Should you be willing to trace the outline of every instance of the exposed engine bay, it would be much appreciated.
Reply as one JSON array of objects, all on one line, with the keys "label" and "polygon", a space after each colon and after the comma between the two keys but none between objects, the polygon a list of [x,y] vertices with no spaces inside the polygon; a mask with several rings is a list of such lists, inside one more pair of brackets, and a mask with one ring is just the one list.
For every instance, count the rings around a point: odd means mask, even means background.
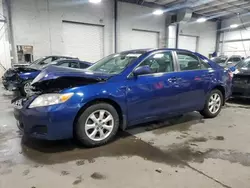
[{"label": "exposed engine bay", "polygon": [[41,82],[37,82],[33,84],[32,83],[33,89],[32,89],[36,94],[49,93],[54,92],[58,92],[64,89],[87,85],[105,81],[108,79],[97,78],[93,78],[75,77],[60,77],[56,79],[46,80]]}]

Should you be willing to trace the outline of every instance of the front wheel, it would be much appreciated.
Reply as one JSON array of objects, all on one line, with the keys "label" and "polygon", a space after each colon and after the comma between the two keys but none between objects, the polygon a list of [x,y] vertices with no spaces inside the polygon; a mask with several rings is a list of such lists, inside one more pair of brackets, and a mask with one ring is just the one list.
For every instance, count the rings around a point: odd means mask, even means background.
[{"label": "front wheel", "polygon": [[24,82],[23,81],[21,88],[20,89],[20,93],[24,96],[28,96],[26,95],[32,94],[32,85],[31,87],[32,80],[28,80]]},{"label": "front wheel", "polygon": [[204,108],[200,113],[206,118],[213,118],[217,116],[220,112],[222,107],[223,101],[223,96],[220,90],[214,89],[216,90],[212,90],[212,91],[208,96],[206,100],[206,102]]},{"label": "front wheel", "polygon": [[117,112],[115,108],[111,105],[107,103],[96,103],[86,109],[80,116],[77,121],[75,129],[76,136],[79,141],[84,145],[88,147],[92,147],[99,146],[105,144],[113,139],[117,132],[119,127],[119,117]]}]

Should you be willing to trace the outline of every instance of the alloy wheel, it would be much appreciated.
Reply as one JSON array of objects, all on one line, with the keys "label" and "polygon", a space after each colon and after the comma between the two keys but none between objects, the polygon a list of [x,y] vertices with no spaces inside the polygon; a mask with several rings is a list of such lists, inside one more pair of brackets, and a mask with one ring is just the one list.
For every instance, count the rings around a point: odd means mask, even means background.
[{"label": "alloy wheel", "polygon": [[109,136],[112,131],[114,127],[114,119],[111,113],[106,110],[97,110],[89,115],[85,123],[85,132],[86,134],[91,140],[96,141],[101,141],[105,139]]},{"label": "alloy wheel", "polygon": [[32,93],[32,89],[31,82],[27,82],[24,86],[24,91],[27,95],[31,93]]},{"label": "alloy wheel", "polygon": [[210,96],[208,106],[209,111],[213,114],[215,114],[220,110],[221,104],[221,98],[219,94],[218,93],[214,93]]}]

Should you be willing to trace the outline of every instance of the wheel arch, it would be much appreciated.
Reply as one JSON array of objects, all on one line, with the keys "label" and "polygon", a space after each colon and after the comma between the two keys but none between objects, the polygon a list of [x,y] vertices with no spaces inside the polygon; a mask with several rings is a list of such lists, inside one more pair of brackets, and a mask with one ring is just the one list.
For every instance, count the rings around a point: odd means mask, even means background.
[{"label": "wheel arch", "polygon": [[216,89],[220,91],[221,91],[221,92],[223,96],[223,107],[225,104],[226,98],[225,93],[225,89],[222,85],[218,85],[214,87],[211,91]]},{"label": "wheel arch", "polygon": [[125,116],[123,112],[124,111],[120,105],[115,101],[111,99],[107,98],[97,98],[88,102],[81,107],[77,114],[75,118],[74,117],[73,127],[74,135],[75,133],[75,127],[78,119],[83,112],[90,106],[97,103],[107,103],[113,106],[116,110],[119,116],[119,120],[120,124],[119,126],[123,131],[126,127],[126,122],[127,122],[126,118],[126,114]]}]

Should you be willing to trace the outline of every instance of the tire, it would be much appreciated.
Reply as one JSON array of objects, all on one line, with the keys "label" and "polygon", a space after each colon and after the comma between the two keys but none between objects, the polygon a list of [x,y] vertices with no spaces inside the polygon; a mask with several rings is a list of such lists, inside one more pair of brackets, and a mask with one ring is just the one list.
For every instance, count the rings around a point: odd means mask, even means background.
[{"label": "tire", "polygon": [[[223,96],[220,90],[216,89],[212,90],[210,94],[207,97],[204,108],[200,113],[202,115],[206,118],[213,118],[217,116],[220,112],[222,108],[223,102]],[[212,98],[215,96],[219,97],[220,102],[219,103],[216,101],[217,99],[218,98],[214,99]],[[213,113],[212,111],[214,110],[211,110],[212,106],[213,106],[217,106],[217,108],[215,107],[215,109]],[[210,102],[214,104],[209,105]]]},{"label": "tire", "polygon": [[28,81],[24,81],[21,86],[20,88],[20,92],[22,96],[27,96],[27,92],[25,90],[25,85],[28,84],[32,84],[30,83],[34,80],[26,80]]},{"label": "tire", "polygon": [[[97,103],[90,106],[82,112],[82,113],[77,120],[75,128],[75,135],[78,141],[83,145],[87,147],[95,147],[103,145],[111,141],[115,136],[118,130],[119,126],[119,116],[115,108],[111,105],[107,103]],[[106,136],[101,138],[101,134],[102,133]],[[103,118],[99,118],[101,117],[101,111],[103,114]],[[112,119],[108,121],[104,121],[108,119]],[[99,123],[94,123],[97,121]],[[91,137],[92,133],[93,135],[91,139]],[[112,127],[112,129],[109,128]],[[101,121],[99,120],[102,119]]]}]

